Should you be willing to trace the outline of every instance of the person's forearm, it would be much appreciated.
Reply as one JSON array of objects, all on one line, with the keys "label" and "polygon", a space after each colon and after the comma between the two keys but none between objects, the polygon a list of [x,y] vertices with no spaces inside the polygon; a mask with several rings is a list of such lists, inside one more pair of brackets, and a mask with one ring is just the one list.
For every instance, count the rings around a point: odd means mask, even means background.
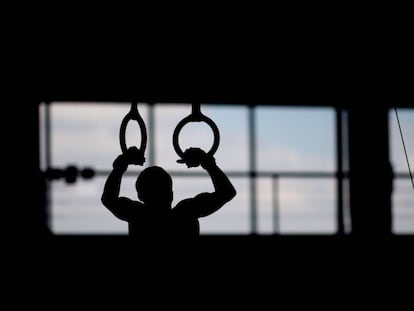
[{"label": "person's forearm", "polygon": [[103,193],[102,198],[102,202],[107,202],[112,201],[118,198],[120,192],[121,182],[123,174],[126,170],[126,166],[124,165],[114,165],[114,167],[112,171],[108,177],[105,184]]}]

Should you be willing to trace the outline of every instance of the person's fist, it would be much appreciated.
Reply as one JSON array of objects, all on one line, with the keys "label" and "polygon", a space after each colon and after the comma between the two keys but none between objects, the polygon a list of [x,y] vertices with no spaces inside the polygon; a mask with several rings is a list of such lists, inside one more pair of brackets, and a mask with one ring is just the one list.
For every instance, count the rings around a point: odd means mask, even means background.
[{"label": "person's fist", "polygon": [[125,153],[126,162],[129,164],[138,165],[143,165],[145,161],[144,152],[136,147],[134,146],[129,148],[128,148],[126,152]]},{"label": "person's fist", "polygon": [[183,155],[182,159],[177,160],[178,163],[185,163],[189,168],[192,167],[197,167],[201,165],[203,168],[210,163],[215,163],[215,161],[213,157],[209,155],[201,149],[199,148],[188,148],[183,154]]},{"label": "person's fist", "polygon": [[204,151],[199,148],[188,148],[183,154],[182,159],[177,160],[178,163],[185,163],[189,168],[192,167],[196,167],[200,165],[202,161],[202,159],[207,155]]},{"label": "person's fist", "polygon": [[118,156],[115,160],[113,164],[113,167],[119,169],[126,170],[129,164],[139,165],[143,165],[145,161],[144,153],[139,149],[136,147],[129,147],[126,152]]}]

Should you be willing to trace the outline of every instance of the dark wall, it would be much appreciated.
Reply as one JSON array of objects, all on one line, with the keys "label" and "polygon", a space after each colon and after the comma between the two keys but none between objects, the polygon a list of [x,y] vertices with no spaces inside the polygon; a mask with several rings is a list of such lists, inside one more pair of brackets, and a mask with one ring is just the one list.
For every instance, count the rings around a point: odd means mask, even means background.
[{"label": "dark wall", "polygon": [[[186,47],[173,39],[154,37],[158,44],[155,48],[150,42],[134,41],[136,33],[116,43],[107,40],[111,25],[102,31],[98,49],[90,43],[106,21],[96,26],[97,31],[87,33],[80,43],[73,29],[78,21],[74,15],[64,21],[66,32],[55,28],[62,14],[40,16],[27,9],[33,20],[17,19],[7,25],[18,46],[12,62],[5,58],[12,68],[5,80],[13,80],[13,87],[5,85],[2,91],[7,93],[3,105],[3,136],[7,145],[2,150],[2,159],[7,178],[2,184],[4,194],[2,225],[6,242],[12,246],[11,252],[3,255],[17,262],[19,270],[36,271],[22,276],[36,286],[42,284],[43,291],[38,297],[51,299],[51,295],[46,289],[71,279],[70,285],[80,285],[93,274],[107,289],[118,285],[123,288],[129,285],[134,271],[142,281],[144,270],[157,271],[161,281],[156,286],[165,286],[163,271],[179,270],[173,280],[180,280],[183,270],[195,275],[218,268],[225,273],[212,280],[214,285],[228,277],[231,270],[249,293],[254,283],[246,283],[245,276],[257,275],[258,268],[266,281],[293,285],[287,290],[295,293],[298,284],[306,288],[322,288],[314,285],[321,275],[330,275],[328,284],[336,291],[338,282],[348,284],[345,290],[346,298],[355,298],[357,283],[368,279],[379,280],[385,292],[397,282],[383,284],[387,274],[396,275],[395,268],[411,260],[412,238],[367,236],[367,232],[388,232],[386,187],[387,173],[385,152],[377,159],[367,155],[386,148],[387,142],[380,142],[384,134],[384,108],[392,104],[414,107],[414,94],[412,90],[412,51],[408,48],[411,34],[391,26],[387,14],[376,14],[371,6],[365,14],[357,7],[351,11],[357,11],[368,27],[362,28],[358,22],[350,34],[330,29],[331,23],[321,23],[321,29],[306,30],[311,23],[297,26],[297,32],[285,35],[291,39],[281,42],[272,23],[263,38],[265,45],[254,44],[244,37],[249,30],[254,38],[249,17],[242,20],[247,24],[235,48],[229,35],[224,41],[194,44],[192,35]],[[199,244],[159,245],[148,247],[126,243],[124,239],[94,237],[50,239],[44,224],[44,201],[42,180],[38,170],[37,104],[43,100],[75,100],[128,101],[132,99],[169,102],[198,100],[202,101],[328,105],[339,105],[351,109],[350,122],[355,125],[351,131],[351,168],[355,179],[352,186],[355,223],[361,235],[349,238],[339,237],[240,237],[203,239]],[[108,271],[126,276],[128,283],[107,282]],[[347,30],[355,21],[350,14],[338,23]],[[367,20],[374,15],[385,25],[376,32],[378,22]],[[283,29],[291,30],[297,21],[288,20]],[[14,25],[21,23],[22,31],[16,34]],[[85,19],[101,14],[94,9]],[[374,219],[367,216],[373,211],[381,216]],[[149,20],[147,26],[152,28],[158,20]],[[283,13],[277,12],[269,20],[278,19]],[[371,164],[368,173],[363,173],[367,162]],[[327,37],[315,39],[323,30]],[[41,21],[45,29],[34,28]],[[323,15],[336,16],[322,9]],[[85,28],[80,26],[79,33],[84,33]],[[53,281],[44,277],[54,275]],[[282,274],[288,282],[280,281]],[[134,16],[131,26],[136,26]],[[372,142],[372,135],[379,141]],[[317,18],[309,14],[313,22]]]}]

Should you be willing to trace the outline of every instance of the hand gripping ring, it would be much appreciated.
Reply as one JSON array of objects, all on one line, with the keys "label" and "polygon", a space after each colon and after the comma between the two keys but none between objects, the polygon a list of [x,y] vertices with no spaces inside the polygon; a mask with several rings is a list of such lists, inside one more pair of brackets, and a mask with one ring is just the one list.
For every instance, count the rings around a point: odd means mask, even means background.
[{"label": "hand gripping ring", "polygon": [[173,146],[177,154],[182,158],[184,154],[182,150],[179,145],[179,135],[182,129],[187,123],[194,122],[204,122],[208,124],[212,130],[214,135],[214,141],[212,146],[206,154],[214,155],[218,148],[220,140],[220,136],[218,127],[213,120],[206,116],[201,113],[200,108],[200,104],[193,104],[192,109],[192,113],[179,122],[176,127],[173,134]]},{"label": "hand gripping ring", "polygon": [[120,128],[120,144],[122,152],[124,153],[127,151],[126,140],[126,130],[129,120],[133,120],[137,121],[140,128],[141,133],[141,137],[140,150],[145,153],[145,151],[147,143],[147,133],[145,124],[143,120],[138,111],[137,104],[137,103],[132,102],[131,104],[131,108],[127,115],[123,118]]}]

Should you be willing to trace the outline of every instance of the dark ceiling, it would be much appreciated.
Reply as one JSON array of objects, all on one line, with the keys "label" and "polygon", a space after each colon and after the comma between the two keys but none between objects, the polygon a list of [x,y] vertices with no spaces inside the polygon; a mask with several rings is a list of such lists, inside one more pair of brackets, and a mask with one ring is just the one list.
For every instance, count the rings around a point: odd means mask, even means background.
[{"label": "dark ceiling", "polygon": [[402,57],[398,51],[391,54],[377,54],[373,50],[362,54],[355,53],[352,58],[345,52],[331,56],[308,53],[306,59],[297,54],[278,58],[274,62],[268,54],[262,60],[257,53],[253,59],[238,58],[235,54],[234,59],[226,58],[219,61],[209,60],[207,56],[194,62],[185,58],[170,59],[156,58],[140,59],[139,64],[120,59],[110,61],[97,55],[93,58],[78,60],[67,55],[64,59],[46,60],[23,67],[23,71],[16,71],[14,96],[29,101],[96,101],[121,102],[134,100],[146,102],[185,102],[196,101],[216,103],[272,104],[304,105],[353,106],[372,108],[383,106],[396,106],[414,107],[413,77],[412,70],[413,66],[407,56]]},{"label": "dark ceiling", "polygon": [[414,107],[414,90],[408,79],[384,80],[366,77],[366,81],[357,76],[355,79],[333,76],[331,81],[328,76],[321,79],[310,77],[284,80],[270,77],[257,79],[252,78],[246,79],[234,78],[226,82],[223,78],[191,80],[165,77],[155,80],[147,79],[131,80],[119,79],[115,76],[107,79],[101,77],[85,81],[80,78],[76,81],[60,80],[31,87],[23,96],[36,101],[87,101],[122,102],[135,100],[143,102],[158,102],[171,103],[196,101],[214,103],[302,105],[358,107],[362,106],[372,108],[383,106],[389,107],[395,105],[402,107]]}]

